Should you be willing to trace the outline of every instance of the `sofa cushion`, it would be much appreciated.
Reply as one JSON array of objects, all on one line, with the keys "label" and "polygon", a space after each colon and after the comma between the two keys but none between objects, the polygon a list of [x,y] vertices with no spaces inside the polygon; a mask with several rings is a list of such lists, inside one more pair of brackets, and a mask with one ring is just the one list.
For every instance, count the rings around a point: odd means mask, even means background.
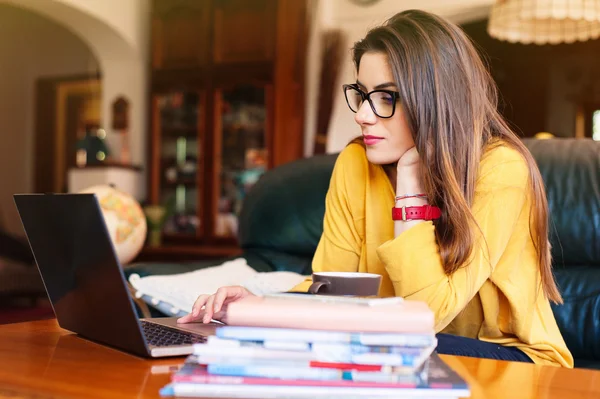
[{"label": "sofa cushion", "polygon": [[552,245],[553,264],[555,268],[585,265],[600,267],[600,142],[586,139],[555,139],[545,140],[525,139],[524,142],[534,157],[543,177],[546,189],[550,212],[550,238]]},{"label": "sofa cushion", "polygon": [[600,268],[596,267],[582,266],[559,270],[555,271],[557,283],[563,296],[564,304],[560,305],[551,305],[559,328],[568,347],[576,359],[600,360]]},{"label": "sofa cushion", "polygon": [[569,349],[575,359],[600,360],[600,267],[579,266],[555,271],[556,279],[564,300],[562,305],[551,305],[558,326]]},{"label": "sofa cushion", "polygon": [[239,240],[242,248],[267,261],[273,270],[286,270],[304,274],[311,274],[310,264],[322,232],[325,207],[325,196],[328,189],[333,168],[337,154],[316,156],[296,161],[280,166],[266,174],[258,181],[244,201],[240,219]]}]

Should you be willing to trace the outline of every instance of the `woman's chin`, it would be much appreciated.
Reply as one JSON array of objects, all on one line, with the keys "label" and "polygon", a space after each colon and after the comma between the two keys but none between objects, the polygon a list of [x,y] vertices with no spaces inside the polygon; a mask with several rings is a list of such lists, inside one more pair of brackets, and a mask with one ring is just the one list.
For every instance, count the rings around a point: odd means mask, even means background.
[{"label": "woman's chin", "polygon": [[398,161],[399,156],[394,156],[394,154],[386,153],[367,148],[366,151],[366,156],[369,162],[373,164],[380,165],[385,165],[392,164]]}]

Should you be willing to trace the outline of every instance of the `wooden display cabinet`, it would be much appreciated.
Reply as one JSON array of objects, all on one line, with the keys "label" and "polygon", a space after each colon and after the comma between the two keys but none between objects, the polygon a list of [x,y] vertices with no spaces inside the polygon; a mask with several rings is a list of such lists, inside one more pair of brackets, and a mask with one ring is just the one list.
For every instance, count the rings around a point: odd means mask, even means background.
[{"label": "wooden display cabinet", "polygon": [[167,259],[176,260],[228,256],[238,253],[237,236],[238,216],[247,193],[266,170],[301,157],[303,152],[303,90],[307,13],[305,0],[154,0],[152,15],[152,62],[149,203],[169,206],[173,210],[162,231],[162,246],[144,249],[140,259]]}]

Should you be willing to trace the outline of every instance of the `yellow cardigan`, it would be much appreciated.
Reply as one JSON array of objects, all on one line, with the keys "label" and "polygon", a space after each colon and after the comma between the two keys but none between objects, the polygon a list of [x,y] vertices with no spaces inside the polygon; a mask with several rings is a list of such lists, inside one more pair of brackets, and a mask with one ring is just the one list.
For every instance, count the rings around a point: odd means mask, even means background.
[{"label": "yellow cardigan", "polygon": [[[472,210],[485,240],[476,240],[470,262],[449,277],[443,269],[432,222],[419,223],[395,238],[391,210],[394,205],[394,190],[382,167],[368,162],[364,148],[358,144],[350,144],[341,153],[335,165],[326,199],[324,230],[312,263],[313,271],[339,271],[376,273],[382,275],[381,297],[397,296],[426,302],[435,314],[436,332],[448,333],[519,348],[536,363],[573,367],[573,359],[559,331],[549,303],[542,292],[535,248],[530,236],[529,220],[528,169],[524,159],[518,152],[501,144],[486,151],[481,162]],[[305,292],[310,284],[308,279],[293,290]]]}]

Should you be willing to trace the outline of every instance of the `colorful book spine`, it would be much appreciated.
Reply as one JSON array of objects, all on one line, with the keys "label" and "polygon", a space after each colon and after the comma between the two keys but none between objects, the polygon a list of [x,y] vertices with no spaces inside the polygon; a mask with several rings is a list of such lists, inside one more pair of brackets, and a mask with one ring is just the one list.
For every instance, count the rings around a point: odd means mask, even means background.
[{"label": "colorful book spine", "polygon": [[224,348],[236,348],[247,347],[282,350],[301,351],[311,352],[315,355],[315,359],[345,362],[350,362],[370,364],[379,364],[397,366],[419,366],[431,353],[435,348],[434,344],[428,347],[373,346],[369,346],[357,344],[322,343],[304,343],[280,341],[245,341],[225,339],[212,336],[208,338],[207,344]]},{"label": "colorful book spine", "polygon": [[351,351],[339,350],[324,350],[314,349],[310,351],[274,350],[261,347],[220,347],[207,344],[196,344],[194,347],[194,355],[200,356],[230,358],[235,359],[244,359],[244,358],[256,360],[263,359],[291,361],[310,361],[333,362],[352,363],[370,365],[401,366],[415,367],[419,365],[426,359],[433,349],[433,346],[417,354],[387,353],[352,353]]},{"label": "colorful book spine", "polygon": [[206,344],[195,344],[193,347],[193,354],[200,356],[216,356],[238,358],[266,359],[295,360],[304,360],[306,361],[315,360],[312,352],[298,351],[276,350],[272,350],[259,347],[245,347],[231,348],[214,346]]},{"label": "colorful book spine", "polygon": [[328,369],[297,367],[266,366],[260,365],[241,365],[219,364],[208,364],[207,368],[208,374],[246,377],[254,377],[280,379],[295,380],[311,380],[315,381],[330,380],[337,380],[344,379],[344,371],[333,369]]},{"label": "colorful book spine", "polygon": [[356,343],[318,342],[275,341],[273,340],[245,340],[220,338],[214,335],[207,337],[206,344],[222,347],[261,347],[269,349],[306,351],[317,350],[327,350],[342,351],[352,353],[408,353],[419,354],[424,347],[416,346],[365,345]]},{"label": "colorful book spine", "polygon": [[312,385],[307,386],[297,385],[284,385],[270,384],[266,385],[234,384],[207,384],[185,383],[172,383],[160,389],[160,395],[164,397],[171,396],[179,397],[220,398],[269,399],[275,399],[284,397],[290,399],[352,399],[365,398],[374,399],[379,398],[383,399],[396,398],[417,398],[421,399],[438,398],[447,398],[470,397],[470,392],[468,388],[456,389],[437,389],[433,391],[409,387],[399,390],[398,387],[389,388],[355,387],[357,386],[336,387]]},{"label": "colorful book spine", "polygon": [[424,374],[397,375],[392,373],[355,371],[344,371],[323,369],[283,368],[275,366],[249,366],[216,365],[206,367],[187,364],[171,377],[172,382],[182,383],[187,382],[202,384],[239,384],[262,385],[314,385],[336,387],[365,387],[380,388],[384,387],[399,388],[415,387],[423,383]]},{"label": "colorful book spine", "polygon": [[436,344],[437,340],[434,334],[386,333],[358,333],[329,331],[307,330],[277,328],[255,327],[223,326],[216,328],[215,335],[220,338],[224,338],[245,341],[279,341],[313,343],[321,342],[357,344],[371,346],[394,346],[417,347],[427,347]]},{"label": "colorful book spine", "polygon": [[[416,374],[396,376],[396,380],[390,382],[390,375],[376,372],[354,373],[354,379],[316,380],[268,378],[244,376],[210,374],[207,368],[187,361],[182,368],[171,376],[171,383],[163,388],[160,392],[162,396],[217,397],[230,398],[237,397],[263,399],[285,397],[291,399],[345,399],[365,397],[371,399],[382,398],[418,397],[422,399],[429,398],[446,398],[469,397],[471,392],[465,381],[434,353]],[[378,378],[381,374],[385,378]],[[193,356],[186,360],[191,361]]]},{"label": "colorful book spine", "polygon": [[275,341],[271,340],[255,341],[244,341],[237,339],[230,339],[220,338],[214,335],[207,337],[206,344],[222,347],[259,347],[276,350],[286,350],[307,351],[311,351],[311,343],[306,342],[286,341]]},{"label": "colorful book spine", "polygon": [[336,362],[310,361],[282,360],[257,359],[249,358],[236,358],[228,357],[206,356],[191,356],[186,362],[201,365],[219,364],[242,365],[262,365],[284,367],[326,368],[345,370],[374,371],[380,371],[391,372],[396,370],[393,367],[380,365]]}]

